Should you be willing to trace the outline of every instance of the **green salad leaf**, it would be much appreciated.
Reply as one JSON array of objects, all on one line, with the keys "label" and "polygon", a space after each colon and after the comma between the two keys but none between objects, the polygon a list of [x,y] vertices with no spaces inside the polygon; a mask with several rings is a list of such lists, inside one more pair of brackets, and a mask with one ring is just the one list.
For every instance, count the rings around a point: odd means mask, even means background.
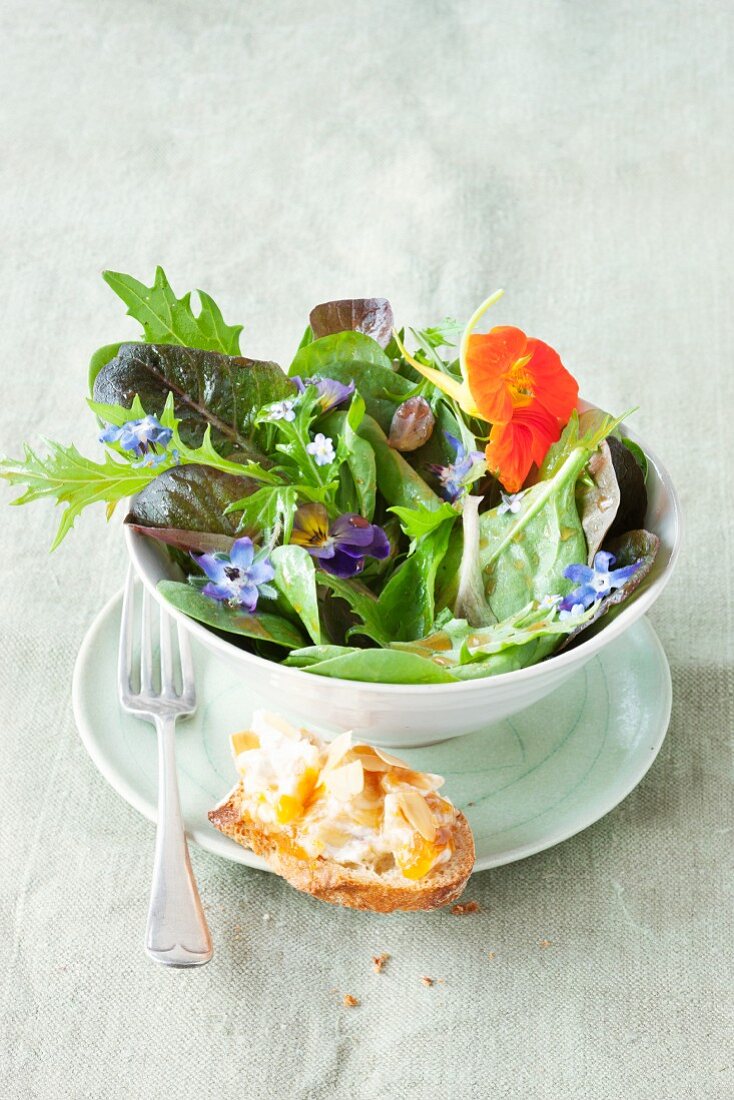
[{"label": "green salad leaf", "polygon": [[210,599],[189,584],[164,580],[158,583],[158,590],[173,607],[194,619],[222,632],[239,635],[262,642],[268,642],[290,649],[302,648],[305,640],[303,635],[294,624],[279,616],[265,612],[249,613],[242,609],[235,609],[226,604]]},{"label": "green salad leaf", "polygon": [[282,545],[273,549],[270,556],[275,572],[274,585],[293,611],[300,619],[314,643],[319,646],[321,642],[321,633],[314,563],[312,558],[304,548],[294,545]]},{"label": "green salad leaf", "polygon": [[455,677],[429,660],[412,653],[401,653],[385,649],[367,649],[347,652],[339,656],[301,666],[309,673],[322,676],[369,682],[393,684],[421,684],[452,683]]},{"label": "green salad leaf", "polygon": [[149,288],[131,276],[119,272],[103,271],[103,279],[128,307],[127,313],[142,325],[146,342],[177,345],[234,356],[240,355],[239,338],[242,325],[230,326],[225,323],[219,308],[208,294],[198,289],[200,312],[196,317],[191,305],[191,292],[186,293],[180,300],[176,297],[161,266],[156,268],[153,286]]}]

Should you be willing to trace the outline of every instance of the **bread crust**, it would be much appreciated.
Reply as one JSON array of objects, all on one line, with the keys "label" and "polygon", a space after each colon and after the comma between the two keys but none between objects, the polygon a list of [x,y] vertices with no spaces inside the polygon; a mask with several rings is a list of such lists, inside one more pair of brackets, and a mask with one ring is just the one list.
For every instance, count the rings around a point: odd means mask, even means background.
[{"label": "bread crust", "polygon": [[272,869],[297,889],[330,903],[356,909],[384,913],[435,909],[454,901],[461,895],[474,866],[475,852],[473,837],[466,818],[458,811],[453,831],[454,851],[449,862],[434,869],[424,879],[416,880],[386,878],[368,870],[347,867],[325,858],[303,859],[282,850],[261,823],[255,822],[243,810],[242,787],[241,782],[230,793],[225,800],[208,813],[209,820],[219,831],[263,857]]}]

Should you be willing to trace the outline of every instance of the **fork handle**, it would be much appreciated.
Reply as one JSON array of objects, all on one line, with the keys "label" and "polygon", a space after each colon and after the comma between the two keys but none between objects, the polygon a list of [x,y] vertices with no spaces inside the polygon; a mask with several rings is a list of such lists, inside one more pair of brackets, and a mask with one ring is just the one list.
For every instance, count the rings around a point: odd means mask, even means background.
[{"label": "fork handle", "polygon": [[158,816],[152,885],[145,942],[148,955],[157,962],[174,967],[188,967],[202,965],[211,959],[213,951],[211,938],[191,866],[180,806],[175,759],[175,717],[164,715],[155,718],[158,741]]}]

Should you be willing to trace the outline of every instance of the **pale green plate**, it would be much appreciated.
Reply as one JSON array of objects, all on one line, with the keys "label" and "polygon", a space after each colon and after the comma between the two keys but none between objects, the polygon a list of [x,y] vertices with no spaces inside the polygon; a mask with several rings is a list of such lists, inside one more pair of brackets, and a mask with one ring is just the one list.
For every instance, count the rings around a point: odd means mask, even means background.
[{"label": "pale green plate", "polygon": [[[518,716],[465,737],[401,754],[417,767],[446,776],[445,794],[466,813],[476,838],[476,871],[518,860],[567,839],[605,815],[633,790],[654,760],[666,735],[671,705],[671,681],[666,657],[651,625],[643,618],[550,696]],[[121,595],[116,595],[100,613],[87,634],[78,656],[74,678],[74,710],[81,738],[102,775],[135,809],[155,821],[156,747],[152,727],[121,712],[116,699],[116,667]],[[189,835],[207,851],[262,869],[265,863],[215,830],[208,822],[206,811],[220,801],[237,779],[229,753],[228,734],[247,726],[251,713],[259,704],[227,669],[193,642],[199,709],[193,718],[180,724],[177,745],[181,801]],[[284,701],[284,710],[297,717],[297,701]]]}]

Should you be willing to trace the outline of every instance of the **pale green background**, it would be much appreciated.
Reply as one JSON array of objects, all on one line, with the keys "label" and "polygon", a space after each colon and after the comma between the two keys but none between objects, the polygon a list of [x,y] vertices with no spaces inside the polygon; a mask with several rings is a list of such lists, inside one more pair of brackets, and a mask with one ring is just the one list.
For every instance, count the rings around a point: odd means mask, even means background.
[{"label": "pale green background", "polygon": [[[734,1093],[732,973],[732,580],[731,450],[732,390],[732,36],[728,3],[596,1],[297,3],[72,0],[34,5],[6,0],[0,10],[2,447],[12,452],[43,433],[93,448],[93,427],[82,402],[86,357],[99,344],[136,332],[96,273],[105,265],[147,277],[161,261],[180,290],[199,284],[214,294],[229,320],[244,320],[246,352],[287,360],[313,303],[335,295],[389,294],[401,319],[430,323],[448,312],[462,318],[498,284],[509,292],[493,319],[518,324],[556,346],[590,398],[616,411],[638,403],[635,425],[671,466],[687,517],[687,542],[677,575],[651,616],[672,661],[675,696],[673,726],[660,758],[635,794],[590,831],[539,857],[477,877],[469,893],[484,907],[480,916],[360,916],[305,900],[271,877],[192,853],[218,949],[212,966],[191,974],[156,969],[141,952],[153,832],[96,774],[74,731],[68,691],[76,650],[98,607],[123,578],[124,562],[117,524],[92,514],[49,560],[52,514],[42,506],[1,512],[2,592],[0,861],[2,930],[0,1080],[2,1097],[320,1097],[729,1098]],[[394,956],[383,976],[372,975],[369,956],[383,950]],[[344,1010],[334,989],[361,997],[361,1008]],[[446,980],[428,990],[423,973]]]}]

